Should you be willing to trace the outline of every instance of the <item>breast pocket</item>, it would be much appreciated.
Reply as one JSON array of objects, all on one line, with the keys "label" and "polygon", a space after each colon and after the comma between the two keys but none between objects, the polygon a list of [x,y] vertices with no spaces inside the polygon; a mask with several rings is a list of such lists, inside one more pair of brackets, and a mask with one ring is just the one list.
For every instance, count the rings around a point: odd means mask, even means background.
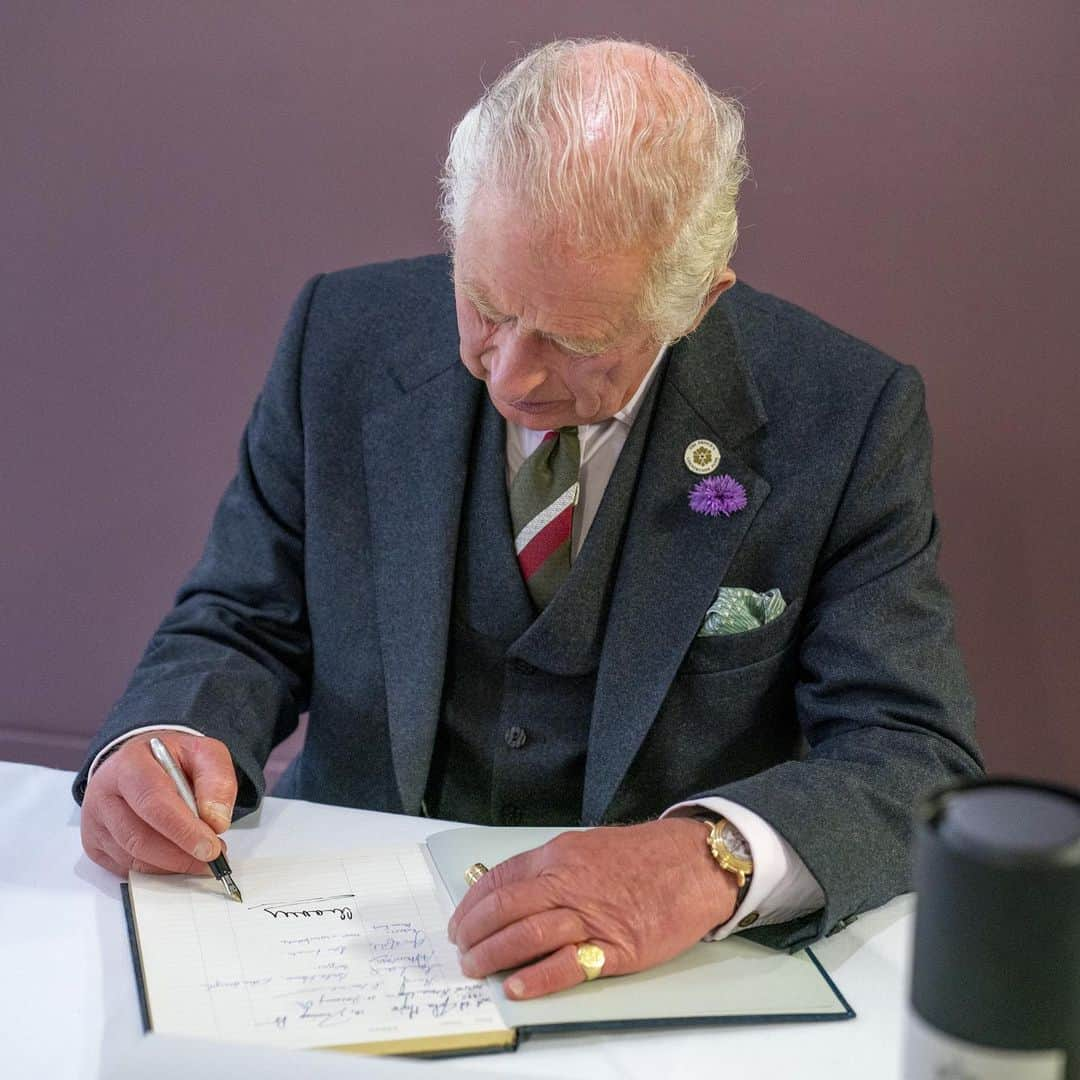
[{"label": "breast pocket", "polygon": [[680,669],[682,673],[715,673],[750,666],[784,652],[796,639],[803,599],[799,598],[789,603],[780,615],[763,626],[739,633],[708,636],[694,638]]}]

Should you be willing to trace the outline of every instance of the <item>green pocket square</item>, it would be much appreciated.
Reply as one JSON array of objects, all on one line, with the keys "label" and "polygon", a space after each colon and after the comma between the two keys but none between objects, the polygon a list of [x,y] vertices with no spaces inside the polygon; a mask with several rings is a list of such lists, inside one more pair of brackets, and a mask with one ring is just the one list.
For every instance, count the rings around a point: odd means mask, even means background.
[{"label": "green pocket square", "polygon": [[709,636],[740,633],[763,626],[779,616],[787,606],[779,590],[774,588],[762,593],[739,587],[721,587],[716,598],[708,610],[697,636]]}]

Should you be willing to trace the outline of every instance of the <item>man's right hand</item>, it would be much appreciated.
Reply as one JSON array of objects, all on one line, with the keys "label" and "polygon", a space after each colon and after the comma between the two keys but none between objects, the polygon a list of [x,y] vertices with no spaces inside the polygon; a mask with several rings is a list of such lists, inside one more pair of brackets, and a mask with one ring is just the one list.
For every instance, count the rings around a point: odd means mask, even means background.
[{"label": "man's right hand", "polygon": [[[225,744],[216,739],[169,730],[147,731],[133,736],[99,765],[87,785],[82,807],[81,833],[84,850],[93,861],[123,878],[131,870],[153,873],[210,874],[206,863],[216,858],[226,846],[215,833],[228,829],[237,793],[237,781],[231,756]],[[150,750],[149,741],[153,736],[164,742],[190,782],[202,820],[195,818]]]}]

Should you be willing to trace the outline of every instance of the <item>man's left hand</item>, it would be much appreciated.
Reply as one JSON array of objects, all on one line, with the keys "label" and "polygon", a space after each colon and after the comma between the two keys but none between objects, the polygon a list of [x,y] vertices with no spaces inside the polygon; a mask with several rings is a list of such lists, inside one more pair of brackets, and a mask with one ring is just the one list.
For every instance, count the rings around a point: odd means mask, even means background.
[{"label": "man's left hand", "polygon": [[734,913],[738,889],[736,878],[713,861],[706,844],[707,828],[700,820],[672,817],[639,825],[610,827],[561,834],[542,846],[513,857],[493,867],[470,888],[450,919],[449,939],[458,945],[463,973],[479,978],[501,970],[520,968],[503,986],[508,998],[532,998],[571,987],[585,978],[576,958],[576,946],[587,942],[601,946],[605,955],[604,976],[627,974],[662,963],[690,947]]}]

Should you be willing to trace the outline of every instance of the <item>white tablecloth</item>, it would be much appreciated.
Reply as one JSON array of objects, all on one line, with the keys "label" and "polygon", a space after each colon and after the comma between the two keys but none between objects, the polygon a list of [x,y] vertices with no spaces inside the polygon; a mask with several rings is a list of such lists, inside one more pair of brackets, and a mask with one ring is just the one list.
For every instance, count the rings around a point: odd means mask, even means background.
[{"label": "white tablecloth", "polygon": [[[144,1039],[120,899],[119,880],[92,863],[81,850],[78,808],[69,796],[73,773],[0,761],[0,1075],[9,1078],[91,1078],[150,1074],[162,1080],[179,1060],[174,1046],[162,1055],[157,1038]],[[543,1037],[523,1041],[516,1053],[421,1062],[372,1063],[307,1052],[302,1075],[377,1075],[381,1076],[504,1075],[590,1080],[621,1077],[738,1077],[852,1080],[899,1078],[914,902],[909,894],[857,919],[849,928],[813,948],[857,1014],[851,1021]],[[444,823],[267,797],[259,812],[234,826],[228,835],[230,857],[330,853],[356,847],[421,841]],[[244,1078],[222,1053],[210,1054],[197,1064],[177,1064],[175,1074],[193,1080],[229,1075]],[[268,1055],[245,1075],[278,1075]],[[294,1053],[281,1057],[282,1075],[297,1076]],[[151,1066],[146,1055],[152,1051],[162,1059]]]}]

